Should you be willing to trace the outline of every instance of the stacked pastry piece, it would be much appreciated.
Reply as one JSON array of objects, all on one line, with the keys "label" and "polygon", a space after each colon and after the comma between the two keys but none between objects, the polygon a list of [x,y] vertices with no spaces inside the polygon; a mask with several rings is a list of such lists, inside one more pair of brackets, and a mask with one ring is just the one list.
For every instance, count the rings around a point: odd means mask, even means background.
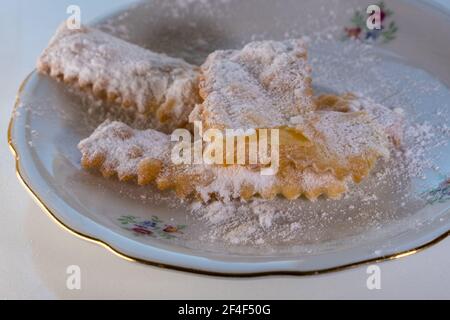
[{"label": "stacked pastry piece", "polygon": [[85,94],[112,104],[116,104],[128,109],[134,110],[138,116],[146,118],[154,124],[158,130],[169,132],[187,123],[189,115],[195,104],[199,102],[198,89],[199,68],[179,59],[173,58],[163,54],[158,54],[126,42],[95,29],[84,27],[74,30],[68,29],[65,22],[58,30],[38,60],[37,67],[38,71],[48,75],[68,85],[82,90]]},{"label": "stacked pastry piece", "polygon": [[[396,146],[401,139],[401,117],[386,107],[350,95],[313,97],[311,69],[307,62],[307,53],[302,40],[270,41],[252,42],[240,50],[215,51],[200,68],[190,65],[182,60],[151,52],[90,28],[73,31],[62,26],[38,61],[38,70],[100,99],[132,109],[138,114],[157,122],[155,128],[141,131],[116,121],[107,120],[90,137],[79,143],[83,168],[99,170],[105,177],[117,176],[121,181],[135,181],[142,186],[155,183],[160,190],[174,189],[179,197],[195,196],[205,201],[212,199],[249,199],[257,195],[269,200],[280,194],[289,199],[295,199],[303,195],[313,201],[323,194],[333,199],[341,197],[350,182],[359,182],[367,176],[379,158],[389,158],[390,149]],[[261,175],[261,167],[244,163],[231,165],[209,164],[175,164],[172,160],[172,151],[177,142],[172,142],[169,131],[186,126],[188,122],[201,124],[204,130],[217,129],[226,133],[229,128],[245,136],[263,129],[279,129],[279,168],[274,175]],[[212,148],[217,141],[205,143],[205,149]]]}]

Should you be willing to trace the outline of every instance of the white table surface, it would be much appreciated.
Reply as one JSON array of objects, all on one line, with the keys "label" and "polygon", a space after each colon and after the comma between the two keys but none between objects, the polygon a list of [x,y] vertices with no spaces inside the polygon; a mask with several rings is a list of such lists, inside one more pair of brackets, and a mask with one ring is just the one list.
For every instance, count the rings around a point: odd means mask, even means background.
[{"label": "white table surface", "polygon": [[[16,177],[13,158],[6,142],[7,127],[18,86],[25,76],[33,69],[35,60],[60,22],[67,17],[66,9],[71,3],[81,6],[83,22],[98,16],[133,1],[127,0],[38,0],[1,0],[0,7],[0,130],[4,134],[0,149],[0,299],[86,298],[145,299],[250,299],[363,298],[450,298],[450,238],[422,252],[394,261],[380,263],[381,273],[381,290],[368,290],[366,284],[366,266],[318,276],[298,277],[273,277],[245,279],[210,277],[162,269],[122,260],[101,247],[75,237],[54,224],[35,203]],[[78,265],[81,269],[81,290],[68,290],[66,286],[66,268],[71,265]],[[444,4],[450,6],[450,0],[440,0]]]}]

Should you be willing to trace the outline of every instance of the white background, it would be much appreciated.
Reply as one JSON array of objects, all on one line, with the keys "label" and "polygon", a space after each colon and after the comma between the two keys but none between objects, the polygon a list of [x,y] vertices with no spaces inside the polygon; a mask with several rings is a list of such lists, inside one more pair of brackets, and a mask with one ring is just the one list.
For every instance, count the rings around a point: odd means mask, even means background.
[{"label": "white background", "polygon": [[[34,202],[16,178],[13,159],[6,143],[7,126],[18,86],[25,76],[34,68],[35,60],[61,21],[67,17],[65,8],[72,3],[81,6],[83,21],[87,21],[131,2],[126,0],[38,0],[0,0],[0,131],[3,137],[0,146],[0,299],[29,298],[158,298],[187,299],[246,298],[260,299],[351,298],[450,298],[450,238],[422,252],[399,260],[381,263],[381,290],[368,290],[366,286],[366,266],[344,271],[319,276],[297,277],[271,277],[251,279],[237,279],[210,277],[166,270],[125,261],[98,246],[76,238],[53,223]],[[70,265],[80,265],[82,273],[82,290],[72,292],[66,288],[66,268]],[[444,4],[450,6],[450,0],[439,0]]]}]

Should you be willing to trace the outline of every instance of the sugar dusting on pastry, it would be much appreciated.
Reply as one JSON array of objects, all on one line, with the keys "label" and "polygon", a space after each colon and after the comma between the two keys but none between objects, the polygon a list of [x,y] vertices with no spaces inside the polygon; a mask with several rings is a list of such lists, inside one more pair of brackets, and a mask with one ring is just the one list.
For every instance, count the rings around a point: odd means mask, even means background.
[{"label": "sugar dusting on pastry", "polygon": [[307,61],[307,52],[304,42],[299,39],[282,41],[260,41],[250,43],[240,50],[231,50],[217,51],[211,54],[202,66],[202,79],[200,83],[200,93],[204,101],[196,112],[199,120],[203,122],[205,128],[234,129],[245,129],[271,128],[289,124],[289,118],[313,110],[311,69]]},{"label": "sugar dusting on pastry", "polygon": [[339,198],[347,189],[347,182],[336,178],[332,173],[318,173],[310,169],[301,170],[285,168],[281,175],[264,176],[258,171],[254,171],[246,167],[237,165],[231,166],[215,166],[200,164],[175,165],[170,158],[173,144],[169,135],[151,129],[145,130],[135,130],[123,123],[107,120],[95,130],[92,135],[79,143],[78,147],[82,155],[81,163],[84,168],[98,170],[106,177],[116,176],[119,180],[136,182],[141,185],[155,184],[161,190],[172,189],[176,191],[178,196],[182,198],[193,196],[206,203],[214,199],[228,202],[235,199],[242,200],[249,199],[258,195],[266,199],[272,199],[278,195],[282,195],[289,199],[295,199],[303,195],[314,201],[322,194],[331,198]]},{"label": "sugar dusting on pastry", "polygon": [[166,130],[170,131],[187,123],[189,114],[199,100],[197,86],[199,71],[197,67],[189,64],[183,60],[152,52],[92,28],[85,27],[75,30],[70,30],[64,23],[58,30],[38,60],[37,65],[39,72],[50,76],[82,90],[101,100],[114,104],[118,104],[125,108],[136,110],[139,114],[158,119],[161,128],[170,123]]}]

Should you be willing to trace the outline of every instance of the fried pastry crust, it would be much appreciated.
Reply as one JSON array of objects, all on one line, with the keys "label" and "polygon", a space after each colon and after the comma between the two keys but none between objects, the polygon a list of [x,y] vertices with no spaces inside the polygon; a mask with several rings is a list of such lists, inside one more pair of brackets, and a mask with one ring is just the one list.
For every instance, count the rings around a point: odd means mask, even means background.
[{"label": "fried pastry crust", "polygon": [[79,89],[100,100],[134,109],[140,116],[156,118],[160,129],[170,132],[176,128],[187,124],[189,115],[194,107],[199,101],[198,88],[199,68],[179,59],[156,53],[137,46],[92,28],[84,27],[74,30],[69,30],[64,22],[58,30],[38,60],[37,65],[38,71]]},{"label": "fried pastry crust", "polygon": [[295,39],[282,41],[259,41],[250,43],[241,50],[233,50],[217,51],[211,54],[202,66],[202,75],[200,83],[200,95],[204,100],[192,114],[191,121],[197,120],[202,122],[204,128],[227,129],[237,129],[241,130],[278,127],[287,124],[290,118],[313,110],[314,106],[312,99],[311,74],[311,69],[307,62],[307,53],[303,40]]},{"label": "fried pastry crust", "polygon": [[367,98],[363,98],[351,93],[347,93],[342,95],[334,95],[330,94],[326,95],[321,95],[315,98],[315,102],[317,110],[344,112],[346,113],[351,112],[362,111],[366,112],[373,121],[383,130],[395,147],[400,147],[403,141],[404,125],[405,120],[401,112],[398,112],[390,109]]},{"label": "fried pastry crust", "polygon": [[388,158],[390,154],[388,138],[381,128],[375,123],[367,113],[362,111],[345,113],[332,111],[319,111],[292,119],[293,128],[304,136],[310,143],[295,143],[280,145],[280,159],[293,163],[298,170],[302,170],[308,167],[313,167],[318,173],[330,171],[340,180],[350,175],[355,182],[359,182],[368,174],[380,157]]},{"label": "fried pastry crust", "polygon": [[208,201],[212,199],[238,199],[247,200],[259,194],[263,199],[274,199],[278,194],[290,199],[296,199],[302,195],[311,200],[315,200],[322,195],[332,198],[339,198],[347,189],[347,183],[345,179],[339,180],[331,172],[317,173],[310,168],[299,170],[292,166],[287,166],[276,175],[272,176],[263,176],[259,172],[243,166],[188,165],[176,165],[171,162],[170,155],[173,144],[169,136],[154,130],[139,131],[133,129],[122,123],[106,121],[88,138],[79,143],[79,149],[82,154],[81,165],[86,169],[94,169],[99,171],[106,177],[117,176],[120,181],[133,181],[141,185],[155,184],[160,190],[174,190],[179,198],[196,197],[204,201]]}]

